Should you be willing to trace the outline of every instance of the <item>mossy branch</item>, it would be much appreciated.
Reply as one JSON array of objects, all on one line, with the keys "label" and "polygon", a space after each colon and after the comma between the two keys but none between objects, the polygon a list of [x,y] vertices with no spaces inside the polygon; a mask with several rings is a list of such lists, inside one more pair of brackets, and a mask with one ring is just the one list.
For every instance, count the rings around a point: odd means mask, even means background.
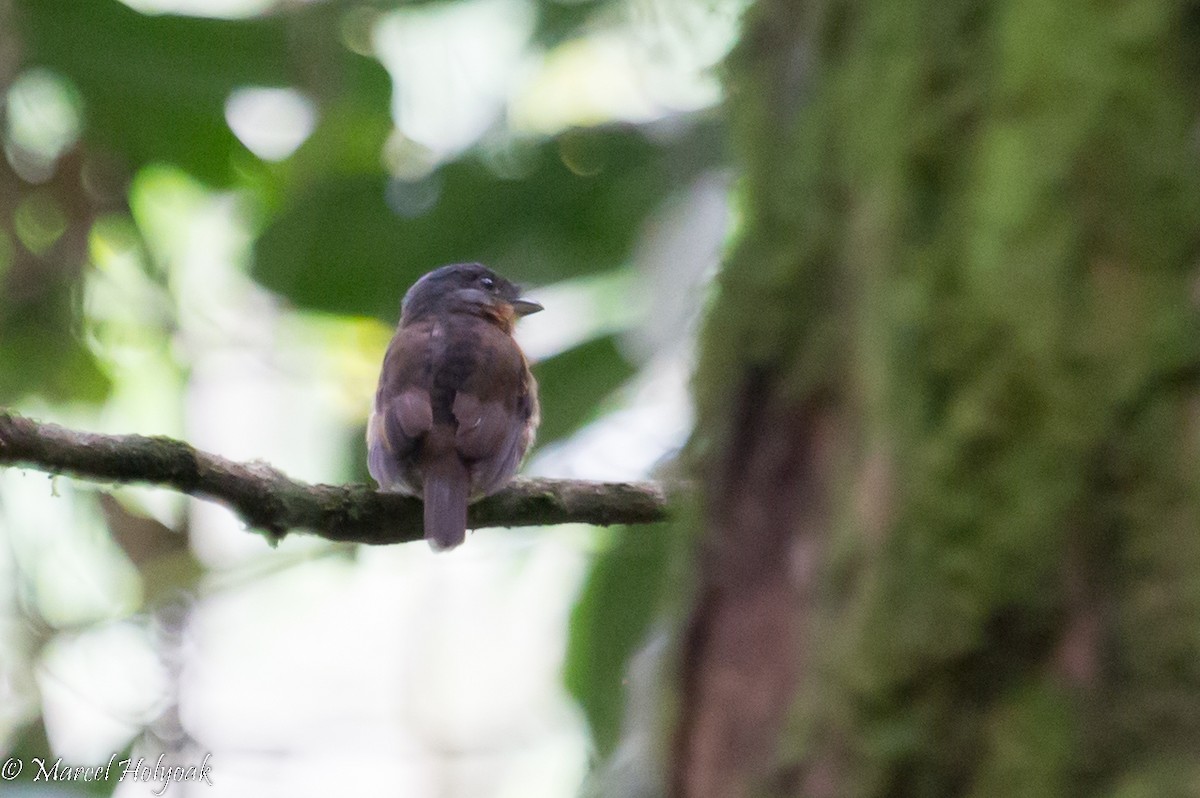
[{"label": "mossy branch", "polygon": [[[0,466],[25,467],[92,480],[158,485],[223,504],[235,512],[245,523],[277,539],[294,530],[304,530],[333,541],[388,544],[422,539],[422,505],[418,499],[378,491],[365,485],[310,484],[291,478],[266,462],[236,463],[169,437],[86,433],[36,421],[8,411],[0,411]],[[667,518],[667,501],[663,487],[654,482],[599,482],[519,477],[503,490],[470,506],[469,528],[535,526],[575,522],[599,525],[654,523]]]}]

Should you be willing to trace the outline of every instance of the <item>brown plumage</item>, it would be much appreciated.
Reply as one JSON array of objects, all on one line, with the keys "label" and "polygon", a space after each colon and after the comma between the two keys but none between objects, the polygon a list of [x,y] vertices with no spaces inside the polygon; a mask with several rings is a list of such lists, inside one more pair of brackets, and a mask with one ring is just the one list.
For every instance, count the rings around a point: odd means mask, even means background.
[{"label": "brown plumage", "polygon": [[497,491],[512,478],[531,443],[539,419],[536,384],[524,356],[512,336],[517,318],[542,309],[538,304],[521,298],[517,287],[480,264],[455,264],[438,269],[422,277],[405,295],[399,327],[387,350],[367,434],[370,472],[382,488],[421,496],[425,504],[425,537],[436,550],[457,547],[465,538],[468,501]]}]

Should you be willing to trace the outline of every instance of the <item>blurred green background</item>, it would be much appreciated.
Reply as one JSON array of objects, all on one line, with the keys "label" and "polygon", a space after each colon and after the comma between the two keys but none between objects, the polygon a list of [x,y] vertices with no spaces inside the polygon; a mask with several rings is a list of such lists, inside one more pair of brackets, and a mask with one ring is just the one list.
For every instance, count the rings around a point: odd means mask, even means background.
[{"label": "blurred green background", "polygon": [[[687,436],[693,323],[730,228],[717,64],[734,40],[741,0],[457,0],[425,3],[241,0],[0,0],[0,403],[39,419],[95,431],[173,435],[232,459],[263,459],[304,480],[367,481],[362,434],[379,363],[406,287],[425,271],[448,262],[479,259],[526,286],[548,309],[524,322],[520,336],[541,385],[544,422],[527,470],[541,475],[601,479],[644,478],[665,465]],[[364,549],[293,536],[273,550],[221,508],[153,489],[92,485],[10,470],[0,471],[0,755],[102,765],[114,751],[195,763],[211,751],[216,795],[328,795],[331,791],[379,789],[407,796],[562,796],[576,793],[593,761],[612,752],[621,726],[627,656],[643,638],[658,600],[668,548],[661,530],[548,529],[480,532],[455,553],[435,557],[422,545]],[[110,794],[116,784],[56,784],[60,794]],[[14,795],[42,786],[21,780],[3,786]]]}]

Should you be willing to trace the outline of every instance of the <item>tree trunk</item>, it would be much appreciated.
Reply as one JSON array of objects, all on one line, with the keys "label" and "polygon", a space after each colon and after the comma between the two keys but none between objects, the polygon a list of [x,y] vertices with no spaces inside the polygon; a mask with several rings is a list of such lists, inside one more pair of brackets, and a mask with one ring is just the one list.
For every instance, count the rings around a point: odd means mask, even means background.
[{"label": "tree trunk", "polygon": [[758,0],[728,66],[729,112],[743,175],[743,225],[707,322],[697,378],[698,432],[692,443],[704,488],[694,597],[681,648],[680,705],[668,783],[676,798],[763,796],[1191,796],[1200,782],[1200,454],[1195,383],[1200,367],[1195,261],[1200,240],[1200,191],[1196,139],[1200,22],[1193,6],[1144,0],[1122,2]]}]

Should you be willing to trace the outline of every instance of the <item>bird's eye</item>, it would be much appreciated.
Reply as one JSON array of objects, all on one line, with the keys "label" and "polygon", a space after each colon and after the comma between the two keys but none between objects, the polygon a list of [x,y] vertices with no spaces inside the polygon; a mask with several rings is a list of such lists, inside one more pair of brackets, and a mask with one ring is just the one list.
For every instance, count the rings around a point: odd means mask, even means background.
[{"label": "bird's eye", "polygon": [[480,278],[480,284],[483,288],[487,290],[491,290],[495,287],[495,283],[493,279],[489,277],[485,276]]}]

